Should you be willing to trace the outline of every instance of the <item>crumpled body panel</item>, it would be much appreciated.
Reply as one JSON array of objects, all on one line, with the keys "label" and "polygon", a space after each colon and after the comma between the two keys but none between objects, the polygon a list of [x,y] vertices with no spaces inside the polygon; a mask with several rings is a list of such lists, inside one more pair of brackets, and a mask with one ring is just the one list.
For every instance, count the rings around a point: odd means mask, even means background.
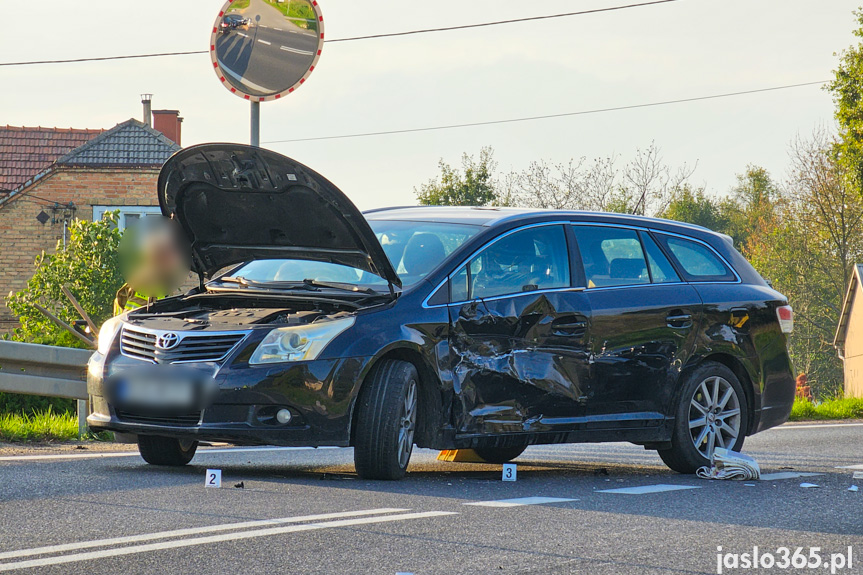
[{"label": "crumpled body panel", "polygon": [[453,415],[457,433],[499,433],[540,430],[544,418],[574,417],[582,414],[584,394],[583,383],[589,364],[589,355],[586,344],[589,308],[581,292],[559,292],[555,293],[525,294],[495,300],[477,301],[450,309],[452,327],[450,352],[456,400]]}]

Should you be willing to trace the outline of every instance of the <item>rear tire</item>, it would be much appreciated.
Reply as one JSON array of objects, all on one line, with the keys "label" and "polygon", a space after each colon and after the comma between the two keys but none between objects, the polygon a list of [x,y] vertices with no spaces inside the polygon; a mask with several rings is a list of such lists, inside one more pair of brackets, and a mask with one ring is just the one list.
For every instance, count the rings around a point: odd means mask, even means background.
[{"label": "rear tire", "polygon": [[691,474],[703,466],[710,466],[713,451],[717,446],[739,452],[742,447],[750,420],[749,408],[743,389],[736,375],[726,365],[708,361],[699,366],[683,380],[675,416],[675,421],[672,435],[671,448],[658,450],[659,455],[668,467],[677,472]]},{"label": "rear tire", "polygon": [[181,440],[167,437],[139,435],[137,441],[140,454],[147,464],[163,466],[183,466],[189,463],[195,454],[198,442],[193,440]]},{"label": "rear tire", "polygon": [[507,463],[521,455],[526,449],[528,445],[505,447],[495,447],[473,448],[478,456],[488,463],[499,464]]},{"label": "rear tire", "polygon": [[361,478],[391,480],[404,478],[412,450],[417,421],[419,392],[419,377],[416,369],[411,363],[398,360],[386,360],[376,366],[361,390],[356,411],[356,424],[354,440],[354,457],[357,473]]}]

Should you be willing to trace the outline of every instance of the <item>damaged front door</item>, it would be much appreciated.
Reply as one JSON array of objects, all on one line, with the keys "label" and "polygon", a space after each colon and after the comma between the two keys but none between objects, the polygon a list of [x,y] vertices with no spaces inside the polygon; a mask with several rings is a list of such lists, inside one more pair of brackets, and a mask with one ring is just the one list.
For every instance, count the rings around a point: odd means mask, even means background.
[{"label": "damaged front door", "polygon": [[506,234],[482,250],[452,276],[450,306],[452,366],[456,396],[453,412],[454,424],[459,433],[511,433],[554,430],[573,424],[573,418],[581,416],[588,368],[588,336],[590,311],[582,288],[573,288],[566,234],[563,225],[538,225]]}]

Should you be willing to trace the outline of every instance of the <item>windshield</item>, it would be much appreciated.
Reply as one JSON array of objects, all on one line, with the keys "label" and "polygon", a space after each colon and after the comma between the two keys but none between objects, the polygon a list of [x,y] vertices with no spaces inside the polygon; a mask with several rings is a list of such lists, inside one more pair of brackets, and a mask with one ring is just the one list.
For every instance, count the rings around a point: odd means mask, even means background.
[{"label": "windshield", "polygon": [[[369,223],[405,287],[412,285],[422,280],[450,254],[480,230],[479,226],[462,224],[427,222],[374,220]],[[294,259],[274,259],[249,262],[231,271],[230,276],[258,283],[277,282],[302,282],[307,279],[321,282],[342,283],[369,286],[387,286],[386,280],[374,274],[348,266],[325,262]]]}]

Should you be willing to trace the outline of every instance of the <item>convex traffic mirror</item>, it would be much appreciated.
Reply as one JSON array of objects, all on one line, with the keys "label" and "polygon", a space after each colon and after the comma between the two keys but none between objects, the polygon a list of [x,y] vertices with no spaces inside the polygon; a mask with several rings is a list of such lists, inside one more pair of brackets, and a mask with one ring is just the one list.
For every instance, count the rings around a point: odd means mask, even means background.
[{"label": "convex traffic mirror", "polygon": [[324,40],[324,23],[317,0],[229,0],[220,11],[211,33],[210,52],[214,69],[222,84],[233,93],[251,101],[267,101],[279,98],[293,91],[303,83],[314,69],[320,56]]}]

